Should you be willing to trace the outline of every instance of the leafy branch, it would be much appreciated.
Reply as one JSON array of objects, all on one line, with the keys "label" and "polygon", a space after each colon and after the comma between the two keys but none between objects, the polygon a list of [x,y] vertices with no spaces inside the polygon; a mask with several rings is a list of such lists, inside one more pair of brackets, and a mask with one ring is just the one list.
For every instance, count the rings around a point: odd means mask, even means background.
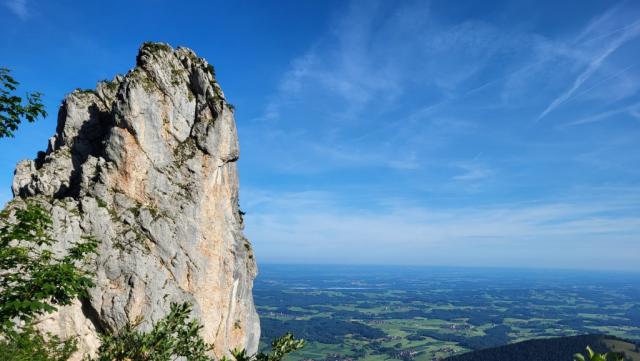
[{"label": "leafy branch", "polygon": [[587,346],[586,349],[587,353],[587,357],[579,353],[573,355],[574,361],[624,361],[623,355],[614,352],[610,352],[602,354],[596,353],[592,350],[590,346]]},{"label": "leafy branch", "polygon": [[51,237],[51,218],[43,208],[34,203],[27,203],[26,207],[16,209],[12,212],[6,210],[0,213],[0,291],[0,332],[10,334],[16,330],[16,319],[28,324],[36,317],[57,310],[56,306],[70,304],[74,298],[86,296],[87,289],[93,287],[92,275],[83,265],[89,255],[96,253],[97,241],[92,238],[86,238],[74,244],[65,256],[57,256],[50,248],[57,241]]},{"label": "leafy branch", "polygon": [[41,100],[42,94],[41,92],[26,93],[25,98],[16,95],[15,93],[19,84],[10,74],[10,70],[0,66],[0,138],[9,137],[13,137],[15,132],[24,117],[29,122],[33,122],[39,117],[46,117],[47,114]]}]

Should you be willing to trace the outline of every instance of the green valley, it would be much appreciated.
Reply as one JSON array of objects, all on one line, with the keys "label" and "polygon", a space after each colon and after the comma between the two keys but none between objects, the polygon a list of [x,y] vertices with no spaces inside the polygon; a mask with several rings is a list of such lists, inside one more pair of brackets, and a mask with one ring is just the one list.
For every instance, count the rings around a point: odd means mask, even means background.
[{"label": "green valley", "polygon": [[254,290],[262,326],[262,339],[266,341],[288,330],[307,341],[306,348],[292,356],[292,360],[437,360],[478,350],[534,339],[593,334],[604,334],[640,342],[640,295],[638,275],[631,273],[584,273],[572,271],[534,271],[520,270],[407,267],[307,266],[266,265],[262,269]]}]

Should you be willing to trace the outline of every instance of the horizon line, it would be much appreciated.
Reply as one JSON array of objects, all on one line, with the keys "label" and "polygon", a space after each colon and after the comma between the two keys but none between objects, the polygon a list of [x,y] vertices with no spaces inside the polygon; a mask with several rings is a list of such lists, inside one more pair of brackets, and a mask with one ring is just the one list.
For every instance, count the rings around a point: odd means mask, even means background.
[{"label": "horizon line", "polygon": [[619,273],[630,274],[640,276],[640,270],[622,269],[586,268],[579,268],[539,267],[515,266],[485,266],[471,265],[467,266],[455,265],[439,265],[417,264],[386,264],[364,263],[355,263],[351,264],[341,263],[297,263],[275,262],[257,262],[258,269],[262,266],[282,266],[335,267],[384,267],[407,268],[433,268],[466,269],[507,270],[534,271],[555,272],[553,271],[566,272],[587,272],[610,273]]}]

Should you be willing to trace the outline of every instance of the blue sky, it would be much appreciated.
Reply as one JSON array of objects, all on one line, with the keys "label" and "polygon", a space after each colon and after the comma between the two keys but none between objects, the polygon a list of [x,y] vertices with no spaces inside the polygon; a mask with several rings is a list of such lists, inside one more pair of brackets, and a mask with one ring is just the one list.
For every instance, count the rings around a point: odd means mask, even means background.
[{"label": "blue sky", "polygon": [[33,158],[54,131],[57,109],[64,94],[76,88],[93,88],[96,82],[132,68],[137,50],[142,41],[152,40],[190,47],[213,63],[227,97],[235,106],[241,146],[241,206],[247,213],[247,234],[254,243],[259,263],[407,264],[640,270],[640,39],[640,3],[633,1],[391,1],[201,1],[181,5],[168,1],[58,1],[0,0],[0,64],[10,68],[25,90],[44,91],[49,118],[19,130],[15,139],[0,139],[0,201],[9,200],[13,168],[19,159]]}]

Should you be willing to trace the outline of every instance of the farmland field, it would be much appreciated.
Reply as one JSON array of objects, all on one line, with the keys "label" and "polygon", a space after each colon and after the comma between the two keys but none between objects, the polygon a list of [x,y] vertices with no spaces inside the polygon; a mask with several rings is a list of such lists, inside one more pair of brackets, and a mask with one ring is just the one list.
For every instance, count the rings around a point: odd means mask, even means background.
[{"label": "farmland field", "polygon": [[616,336],[640,342],[640,274],[629,273],[561,271],[540,271],[505,269],[445,268],[365,266],[317,266],[263,265],[254,288],[254,294],[262,325],[262,344],[267,345],[269,340],[288,331],[307,340],[307,347],[291,356],[290,360],[341,360],[350,359],[383,360],[433,360],[470,351],[536,338],[596,333]]}]

